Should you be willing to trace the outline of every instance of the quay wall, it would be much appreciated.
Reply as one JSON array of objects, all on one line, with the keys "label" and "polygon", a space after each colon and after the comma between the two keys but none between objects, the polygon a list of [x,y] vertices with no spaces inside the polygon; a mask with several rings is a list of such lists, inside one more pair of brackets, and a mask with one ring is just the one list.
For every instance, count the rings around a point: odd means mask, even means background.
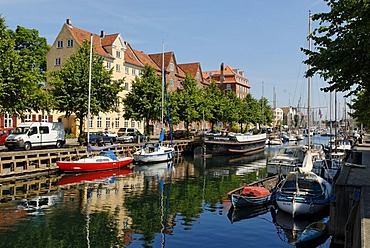
[{"label": "quay wall", "polygon": [[[12,177],[40,173],[47,173],[58,170],[56,163],[57,161],[77,159],[88,155],[86,147],[80,146],[74,141],[67,141],[66,147],[58,149],[38,149],[27,151],[9,151],[5,148],[1,149],[0,156],[0,182],[8,180]],[[130,153],[140,148],[141,144],[132,143],[128,144],[122,144],[110,149],[118,156],[126,156]],[[180,140],[174,142],[174,146],[176,155],[179,156],[190,149],[192,146],[192,140]],[[100,152],[92,152],[88,154],[97,154]]]},{"label": "quay wall", "polygon": [[330,222],[329,231],[332,238],[331,242],[334,247],[357,248],[370,247],[370,134],[364,136],[364,140],[355,146],[346,164],[343,168],[335,184],[335,200],[331,203],[330,210]]}]

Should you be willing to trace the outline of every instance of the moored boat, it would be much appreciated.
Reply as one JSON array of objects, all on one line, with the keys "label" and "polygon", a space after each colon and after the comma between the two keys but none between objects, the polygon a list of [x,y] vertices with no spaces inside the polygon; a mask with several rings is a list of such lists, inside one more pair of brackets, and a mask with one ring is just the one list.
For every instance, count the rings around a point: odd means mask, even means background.
[{"label": "moored boat", "polygon": [[332,196],[332,185],[325,180],[312,172],[302,173],[298,172],[290,172],[280,188],[276,191],[276,201],[278,208],[290,214],[294,217],[300,215],[304,215],[308,214],[317,213],[324,209],[330,201]]},{"label": "moored boat", "polygon": [[264,149],[266,140],[266,134],[255,134],[257,135],[249,134],[242,134],[228,133],[224,135],[219,135],[207,134],[203,136],[203,143],[206,148],[206,154],[219,155],[249,154],[256,153]]},{"label": "moored boat", "polygon": [[251,206],[255,206],[267,204],[271,202],[271,198],[272,190],[277,184],[279,180],[279,176],[275,174],[275,176],[263,179],[253,183],[246,185],[248,186],[243,186],[228,192],[228,196],[231,202],[234,207]]},{"label": "moored boat", "polygon": [[82,158],[78,160],[74,161],[57,161],[57,167],[64,172],[69,173],[74,172],[72,173],[88,172],[97,171],[110,170],[119,168],[127,166],[133,162],[134,158],[130,156],[117,158],[113,151],[107,150],[109,151],[102,151],[99,155]]},{"label": "moored boat", "polygon": [[152,142],[148,142],[143,145],[141,149],[133,153],[133,155],[135,162],[142,163],[157,163],[169,161],[173,159],[174,157],[174,148],[172,147],[162,145],[159,143]]}]

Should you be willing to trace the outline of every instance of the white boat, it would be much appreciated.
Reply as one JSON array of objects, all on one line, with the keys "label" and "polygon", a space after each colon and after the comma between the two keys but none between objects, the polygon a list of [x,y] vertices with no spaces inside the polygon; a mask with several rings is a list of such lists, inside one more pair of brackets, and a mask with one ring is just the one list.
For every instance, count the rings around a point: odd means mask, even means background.
[{"label": "white boat", "polygon": [[311,152],[307,151],[304,161],[304,164],[298,171],[289,173],[286,178],[276,192],[276,201],[277,205],[281,210],[291,214],[294,217],[301,215],[317,213],[324,209],[330,201],[332,196],[332,185],[324,179],[311,171],[313,166]]},{"label": "white boat", "polygon": [[[297,168],[297,171],[291,172],[286,176],[286,178],[276,190],[276,204],[281,210],[291,214],[293,218],[297,216],[302,215],[317,213],[324,209],[331,200],[333,193],[331,184],[324,179],[313,172],[312,173],[313,165],[313,153],[311,153],[311,141],[310,143],[311,136],[308,134],[308,145],[303,162],[302,167]],[[308,77],[308,121],[307,119],[308,126],[307,130],[310,130],[310,100],[311,78]],[[309,31],[311,31],[311,14],[309,17]],[[311,39],[309,39],[309,50],[311,50]]]},{"label": "white boat", "polygon": [[174,155],[174,148],[172,147],[161,145],[160,143],[152,142],[146,142],[139,150],[133,153],[134,160],[137,162],[142,163],[156,163],[168,161],[173,159]]},{"label": "white boat", "polygon": [[157,163],[162,162],[169,161],[173,159],[175,150],[173,146],[167,146],[163,144],[164,136],[164,130],[163,113],[164,105],[163,107],[164,95],[164,89],[165,85],[164,78],[164,52],[163,50],[162,57],[162,104],[161,109],[162,107],[162,115],[161,120],[162,126],[159,139],[159,142],[148,142],[144,143],[142,147],[137,151],[133,153],[134,161],[140,163]]},{"label": "white boat", "polygon": [[298,167],[302,165],[304,159],[306,148],[305,146],[301,145],[289,145],[291,146],[286,146],[279,148],[278,152],[267,164],[267,174],[270,175],[278,174],[287,175],[288,173],[296,170],[296,167]]}]

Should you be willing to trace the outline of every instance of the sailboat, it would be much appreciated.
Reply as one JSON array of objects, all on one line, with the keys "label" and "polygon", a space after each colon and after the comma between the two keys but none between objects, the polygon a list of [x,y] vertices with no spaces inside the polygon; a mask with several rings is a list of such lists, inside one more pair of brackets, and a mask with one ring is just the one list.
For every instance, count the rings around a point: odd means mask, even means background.
[{"label": "sailboat", "polygon": [[[94,156],[90,156],[74,161],[57,161],[57,167],[64,172],[87,172],[109,170],[115,169],[126,166],[133,162],[134,158],[132,157],[122,157],[118,158],[112,151],[102,151],[115,146],[100,147],[98,148],[91,147],[89,140],[89,123],[87,129],[87,147],[88,151],[101,151],[99,155]],[[88,114],[87,119],[90,120],[90,109],[91,87],[91,79],[92,57],[92,51],[93,37],[91,34],[90,43],[90,63],[89,72],[88,107]]]},{"label": "sailboat", "polygon": [[168,161],[172,160],[174,156],[174,147],[170,146],[166,146],[163,144],[164,136],[164,123],[163,118],[164,106],[163,101],[164,103],[164,90],[165,86],[164,73],[165,75],[164,66],[164,51],[162,51],[162,107],[161,105],[162,111],[161,122],[162,126],[159,139],[159,142],[148,142],[144,143],[142,147],[137,151],[133,155],[135,162],[142,163],[156,163]]},{"label": "sailboat", "polygon": [[[308,133],[308,149],[305,154],[302,167],[297,167],[295,171],[288,174],[286,178],[276,192],[276,203],[279,209],[292,214],[293,218],[300,215],[316,213],[322,210],[330,202],[333,193],[331,184],[323,178],[312,172],[313,166],[313,156],[316,152],[311,150],[311,135]],[[311,78],[308,76],[308,130],[310,130],[310,98]],[[311,31],[311,13],[309,16],[309,31]],[[309,40],[309,49],[311,49],[311,37]]]}]

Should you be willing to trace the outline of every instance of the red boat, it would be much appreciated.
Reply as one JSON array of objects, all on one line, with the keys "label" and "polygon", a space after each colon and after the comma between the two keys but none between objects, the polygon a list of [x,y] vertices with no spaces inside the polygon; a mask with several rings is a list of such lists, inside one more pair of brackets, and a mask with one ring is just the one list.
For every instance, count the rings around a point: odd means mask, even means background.
[{"label": "red boat", "polygon": [[117,158],[113,151],[107,150],[109,151],[103,151],[98,155],[80,159],[75,161],[57,161],[57,165],[62,171],[67,173],[72,172],[76,173],[83,172],[102,171],[115,169],[127,166],[133,162],[134,158],[132,157],[127,157]]},{"label": "red boat", "polygon": [[121,175],[127,175],[133,172],[133,170],[132,169],[124,168],[119,168],[121,169],[108,170],[104,171],[100,171],[85,173],[75,175],[67,174],[69,175],[64,175],[57,183],[57,185],[62,186],[62,185],[75,184],[85,182],[89,182],[107,179],[108,178]]}]

